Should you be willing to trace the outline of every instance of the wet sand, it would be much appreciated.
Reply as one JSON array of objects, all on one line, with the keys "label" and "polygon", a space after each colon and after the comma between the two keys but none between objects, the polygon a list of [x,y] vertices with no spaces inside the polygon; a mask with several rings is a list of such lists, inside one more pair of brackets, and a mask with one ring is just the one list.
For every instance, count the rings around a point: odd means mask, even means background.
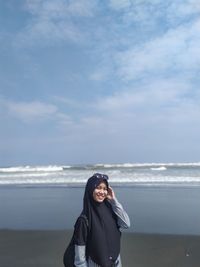
[{"label": "wet sand", "polygon": [[[199,267],[200,261],[200,236],[167,235],[130,233],[124,232],[122,236],[121,252],[123,267],[188,267]],[[39,267],[63,267],[62,258],[64,250],[71,236],[72,232],[67,230],[52,230],[47,231],[31,230],[0,230],[0,267],[26,267],[30,266]]]}]

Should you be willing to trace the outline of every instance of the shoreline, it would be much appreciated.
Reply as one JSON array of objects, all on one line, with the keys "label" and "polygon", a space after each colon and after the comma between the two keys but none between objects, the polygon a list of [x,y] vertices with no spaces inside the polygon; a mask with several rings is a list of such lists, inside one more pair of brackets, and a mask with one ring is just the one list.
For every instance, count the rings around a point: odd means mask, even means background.
[{"label": "shoreline", "polygon": [[[199,253],[200,247],[200,236],[192,235],[153,234],[122,232],[121,249],[121,254],[123,267],[133,267],[184,267],[188,266],[193,267],[199,267],[200,257]],[[0,266],[7,267],[26,267],[30,266],[45,267],[59,267],[63,266],[62,259],[64,251],[72,235],[72,230],[18,230],[2,229],[0,232]]]},{"label": "shoreline", "polygon": [[[122,188],[127,189],[125,188],[152,189],[150,188],[155,189],[159,188],[164,189],[196,189],[194,188],[199,189],[200,187],[200,182],[181,182],[183,183],[177,182],[157,182],[151,183],[143,182],[145,183],[137,182],[127,182],[123,183],[110,181],[110,185],[112,185],[112,187],[118,188]],[[44,183],[46,184],[39,183],[35,183],[31,184],[23,183],[0,184],[0,189],[25,189],[40,189],[38,188],[45,189],[54,189],[52,188],[58,189],[56,188],[65,189],[70,189],[70,188],[74,189],[78,188],[79,189],[84,189],[85,187],[86,182],[80,183],[74,182],[76,183],[70,182],[68,183]]]},{"label": "shoreline", "polygon": [[[200,214],[196,212],[200,206],[200,188],[185,189],[175,188],[135,188],[137,187],[121,188],[114,188],[117,198],[129,215],[131,222],[131,226],[127,231],[137,233],[150,233],[194,235],[200,234],[200,227],[198,223],[200,220]],[[34,188],[0,188],[0,212],[1,216],[0,225],[0,229],[41,229],[45,230],[60,229],[72,229],[75,221],[82,209],[82,205],[84,190],[83,188]]]}]

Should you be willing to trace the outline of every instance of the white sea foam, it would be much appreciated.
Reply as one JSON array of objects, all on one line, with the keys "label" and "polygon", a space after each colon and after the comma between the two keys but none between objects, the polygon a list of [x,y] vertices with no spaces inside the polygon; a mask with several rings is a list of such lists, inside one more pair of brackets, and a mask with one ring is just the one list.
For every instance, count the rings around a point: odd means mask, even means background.
[{"label": "white sea foam", "polygon": [[104,164],[102,163],[93,165],[96,167],[103,168],[127,168],[144,167],[164,167],[162,166],[169,167],[200,167],[200,162],[196,162],[192,163],[188,162],[184,163],[158,163],[154,162],[156,163],[131,163],[113,164]]},{"label": "white sea foam", "polygon": [[162,167],[155,167],[153,168],[152,166],[151,170],[156,171],[163,171],[168,169],[164,166],[160,166]]},{"label": "white sea foam", "polygon": [[139,185],[137,184],[152,186],[160,184],[163,185],[200,185],[200,163],[146,163],[138,164],[127,163],[123,164],[101,164],[78,166],[60,166],[56,165],[42,166],[20,166],[16,167],[0,168],[0,185],[6,185],[11,184],[15,185],[19,184],[32,185],[41,184],[52,185],[56,184],[62,186],[63,184],[68,185],[76,185],[85,184],[86,180],[95,172],[102,172],[108,174],[111,183],[118,185]]},{"label": "white sea foam", "polygon": [[22,166],[14,167],[0,168],[0,172],[12,173],[19,172],[44,172],[48,171],[49,172],[53,172],[62,171],[64,167],[65,168],[69,168],[72,166],[62,166],[51,165],[47,166],[34,166],[36,167],[28,166]]}]

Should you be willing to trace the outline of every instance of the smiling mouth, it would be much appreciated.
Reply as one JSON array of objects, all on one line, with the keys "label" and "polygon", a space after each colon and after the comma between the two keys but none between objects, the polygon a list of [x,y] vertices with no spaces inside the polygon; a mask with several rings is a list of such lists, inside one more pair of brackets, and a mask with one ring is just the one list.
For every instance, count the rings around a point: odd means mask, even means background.
[{"label": "smiling mouth", "polygon": [[106,197],[102,195],[97,195],[97,198],[102,199],[104,199]]},{"label": "smiling mouth", "polygon": [[98,197],[105,197],[105,195],[103,194],[97,194]]}]

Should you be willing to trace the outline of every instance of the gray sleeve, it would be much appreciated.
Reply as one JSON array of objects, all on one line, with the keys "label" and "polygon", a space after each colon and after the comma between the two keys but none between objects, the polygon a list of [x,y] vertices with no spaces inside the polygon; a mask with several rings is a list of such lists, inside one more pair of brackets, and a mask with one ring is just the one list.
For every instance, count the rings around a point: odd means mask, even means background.
[{"label": "gray sleeve", "polygon": [[86,259],[85,251],[86,249],[85,245],[81,246],[79,245],[75,245],[75,256],[74,265],[77,267],[87,267],[88,265]]},{"label": "gray sleeve", "polygon": [[114,199],[109,201],[115,214],[117,215],[118,219],[118,225],[121,229],[122,228],[126,229],[130,227],[130,220],[128,215],[124,209],[123,208],[123,207],[116,198]]}]

